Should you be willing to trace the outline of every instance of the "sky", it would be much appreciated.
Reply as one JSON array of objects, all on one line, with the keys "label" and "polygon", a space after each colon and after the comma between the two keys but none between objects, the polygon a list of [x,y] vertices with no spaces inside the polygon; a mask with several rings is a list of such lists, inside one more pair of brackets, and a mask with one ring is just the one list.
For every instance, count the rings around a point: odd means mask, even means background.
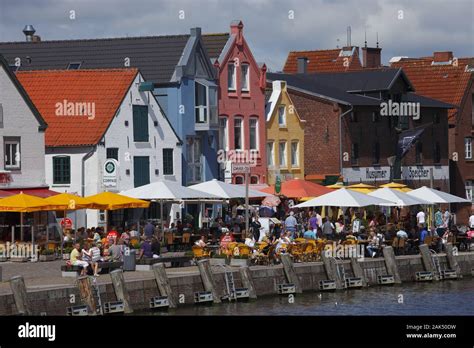
[{"label": "sky", "polygon": [[230,22],[236,18],[244,22],[244,34],[258,62],[265,62],[271,71],[281,71],[289,51],[302,50],[330,49],[345,46],[347,41],[347,26],[351,26],[351,45],[363,46],[366,31],[368,46],[375,46],[377,34],[382,52],[382,62],[386,64],[392,56],[404,56],[415,57],[432,55],[434,51],[453,51],[455,57],[474,57],[474,0],[274,0],[76,0],[0,0],[0,41],[24,41],[23,27],[27,24],[33,25],[42,40],[74,39],[181,34],[189,33],[190,27],[201,27],[203,33],[217,33],[228,32]]}]

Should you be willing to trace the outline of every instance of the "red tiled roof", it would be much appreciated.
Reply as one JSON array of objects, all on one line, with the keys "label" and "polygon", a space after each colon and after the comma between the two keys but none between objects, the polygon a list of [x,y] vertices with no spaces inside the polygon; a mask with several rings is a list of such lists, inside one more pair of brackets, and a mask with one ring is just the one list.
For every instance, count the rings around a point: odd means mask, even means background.
[{"label": "red tiled roof", "polygon": [[[349,56],[340,56],[341,49],[320,50],[308,51],[293,51],[289,53],[283,71],[285,73],[297,73],[297,61],[299,57],[308,57],[307,72],[311,73],[320,72],[342,72],[362,69],[361,63],[358,55],[358,51],[356,47],[353,55]],[[347,66],[344,66],[344,58],[349,58]]]},{"label": "red tiled roof", "polygon": [[[469,63],[470,58],[459,58],[457,66],[440,64],[432,65],[433,57],[422,57],[420,58],[403,58],[399,61],[391,64],[392,67],[401,67],[412,83],[415,88],[416,93],[428,97],[458,106],[459,107],[469,85],[470,80],[473,75],[472,72],[466,71],[466,67]],[[451,124],[455,120],[456,109],[450,109],[448,115]]]},{"label": "red tiled roof", "polygon": [[[98,69],[96,70],[50,70],[17,72],[16,76],[28,94],[34,104],[48,124],[45,138],[46,146],[52,147],[73,146],[87,146],[97,144],[103,136],[115,114],[138,71],[137,69]],[[65,100],[74,103],[94,103],[95,109],[95,116],[92,120],[85,116],[78,115],[70,116],[57,116],[57,103],[63,104]]]}]

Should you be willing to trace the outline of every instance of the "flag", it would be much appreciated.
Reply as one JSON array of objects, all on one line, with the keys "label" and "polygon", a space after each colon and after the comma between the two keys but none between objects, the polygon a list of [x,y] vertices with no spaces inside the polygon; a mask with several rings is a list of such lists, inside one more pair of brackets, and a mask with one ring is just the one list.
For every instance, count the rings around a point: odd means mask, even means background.
[{"label": "flag", "polygon": [[400,160],[401,159],[405,156],[410,149],[420,138],[426,127],[427,126],[424,126],[404,131],[400,134],[398,142],[397,152],[397,156]]}]

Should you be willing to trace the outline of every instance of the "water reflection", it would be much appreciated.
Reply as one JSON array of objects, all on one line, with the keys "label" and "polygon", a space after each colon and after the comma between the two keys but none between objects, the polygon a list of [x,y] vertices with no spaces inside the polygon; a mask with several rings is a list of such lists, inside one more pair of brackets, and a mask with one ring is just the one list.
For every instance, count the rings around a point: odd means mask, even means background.
[{"label": "water reflection", "polygon": [[314,292],[301,294],[294,297],[294,303],[290,303],[287,296],[275,296],[259,297],[256,301],[233,303],[224,302],[219,305],[197,306],[189,305],[180,307],[175,310],[148,312],[139,314],[164,315],[314,315],[318,316],[323,315],[474,315],[474,279],[426,283],[413,283],[396,286],[373,286],[368,288],[326,293]]}]

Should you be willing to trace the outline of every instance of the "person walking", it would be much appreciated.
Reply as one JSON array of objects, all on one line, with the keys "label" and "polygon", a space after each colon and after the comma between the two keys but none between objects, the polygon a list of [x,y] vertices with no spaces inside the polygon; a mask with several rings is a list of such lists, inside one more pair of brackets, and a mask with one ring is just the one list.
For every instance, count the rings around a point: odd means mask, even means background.
[{"label": "person walking", "polygon": [[296,230],[297,225],[297,221],[295,217],[294,216],[294,212],[292,211],[290,211],[289,215],[285,220],[285,231],[289,232],[292,239],[294,238]]},{"label": "person walking", "polygon": [[259,223],[259,219],[258,215],[256,215],[253,220],[251,224],[252,233],[254,238],[255,242],[258,242],[260,238],[260,231],[262,227],[260,221]]},{"label": "person walking", "polygon": [[335,228],[332,222],[326,217],[325,216],[322,226],[322,232],[324,237],[328,240],[332,240],[334,235],[334,230]]}]

